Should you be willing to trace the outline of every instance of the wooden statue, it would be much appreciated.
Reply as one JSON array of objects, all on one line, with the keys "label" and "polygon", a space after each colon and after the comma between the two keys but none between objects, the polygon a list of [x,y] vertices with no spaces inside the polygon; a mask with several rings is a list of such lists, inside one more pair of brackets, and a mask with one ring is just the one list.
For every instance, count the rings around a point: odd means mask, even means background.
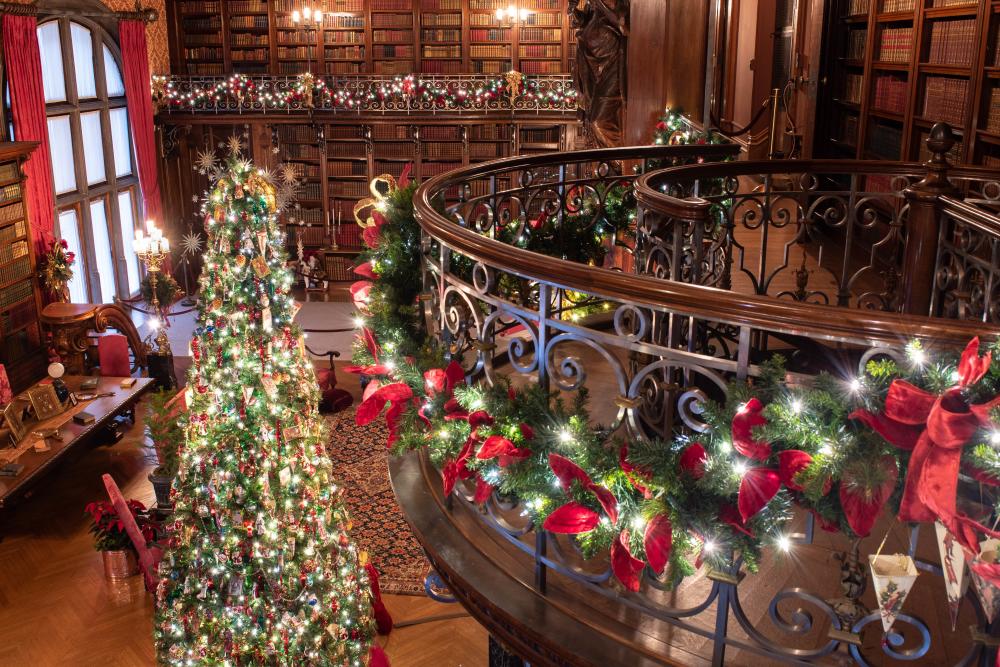
[{"label": "wooden statue", "polygon": [[630,0],[581,0],[569,0],[569,11],[572,24],[575,29],[578,42],[574,80],[581,114],[588,133],[598,147],[621,146],[624,125],[627,75],[626,62]]}]

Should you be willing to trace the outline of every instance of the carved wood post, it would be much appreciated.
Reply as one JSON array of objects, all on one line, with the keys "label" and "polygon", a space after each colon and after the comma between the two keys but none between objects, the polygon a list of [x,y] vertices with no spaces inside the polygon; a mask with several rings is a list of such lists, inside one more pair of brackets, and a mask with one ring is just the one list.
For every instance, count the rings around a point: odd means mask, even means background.
[{"label": "carved wood post", "polygon": [[947,177],[948,162],[945,155],[953,147],[955,140],[950,126],[944,123],[937,123],[931,129],[927,144],[932,154],[931,159],[926,162],[927,174],[921,181],[904,190],[904,195],[909,205],[907,224],[907,238],[904,251],[901,285],[902,289],[901,311],[908,314],[929,315],[934,280],[941,221],[938,200],[941,195],[955,194],[956,190]]}]

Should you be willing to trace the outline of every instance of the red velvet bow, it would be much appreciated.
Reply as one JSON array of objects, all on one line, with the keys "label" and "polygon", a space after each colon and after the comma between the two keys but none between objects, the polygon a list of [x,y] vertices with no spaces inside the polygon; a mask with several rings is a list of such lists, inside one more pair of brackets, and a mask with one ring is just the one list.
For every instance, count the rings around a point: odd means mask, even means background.
[{"label": "red velvet bow", "polygon": [[398,382],[380,387],[359,405],[356,414],[356,423],[360,426],[367,425],[376,419],[388,402],[392,404],[385,416],[390,433],[387,446],[391,447],[398,436],[397,428],[399,420],[406,408],[407,403],[416,399],[412,390],[406,383]]},{"label": "red velvet bow", "polygon": [[452,493],[456,482],[460,479],[470,479],[475,473],[467,467],[467,463],[472,454],[473,448],[476,440],[470,436],[466,441],[459,455],[455,460],[447,462],[442,470],[443,490],[446,497]]},{"label": "red velvet bow", "polygon": [[978,355],[979,339],[974,338],[962,354],[958,369],[958,384],[938,397],[897,378],[891,385],[882,414],[874,415],[861,409],[850,415],[872,428],[890,443],[904,450],[912,450],[899,516],[902,521],[941,521],[961,544],[973,551],[977,546],[976,530],[995,536],[994,532],[957,510],[957,488],[962,449],[982,426],[990,424],[990,411],[1000,404],[1000,398],[986,404],[970,405],[962,398],[961,389],[979,381],[990,367],[990,353],[980,359]]},{"label": "red velvet bow", "polygon": [[353,268],[353,273],[372,280],[376,280],[379,276],[373,269],[371,261],[367,261]]},{"label": "red velvet bow", "polygon": [[532,454],[531,450],[527,448],[518,448],[512,441],[499,435],[490,435],[485,441],[477,453],[476,457],[481,460],[489,460],[494,458],[498,458],[500,467],[506,467],[512,463],[526,459]]},{"label": "red velvet bow", "polygon": [[353,283],[349,288],[354,306],[360,311],[367,314],[368,310],[367,303],[369,298],[370,292],[374,285],[371,281],[365,280],[361,280]]},{"label": "red velvet bow", "polygon": [[[564,490],[568,493],[574,480],[594,495],[613,524],[617,523],[618,517],[617,501],[610,490],[594,483],[584,470],[568,459],[558,454],[549,453],[550,466]],[[548,516],[543,524],[543,529],[558,533],[575,534],[592,530],[599,521],[599,515],[592,510],[575,502],[568,502],[555,510]]]},{"label": "red velvet bow", "polygon": [[751,398],[735,414],[732,421],[732,438],[734,448],[741,454],[749,458],[764,461],[771,455],[771,445],[767,442],[753,440],[752,429],[757,426],[763,425],[768,422],[763,416],[764,405],[756,398]]}]

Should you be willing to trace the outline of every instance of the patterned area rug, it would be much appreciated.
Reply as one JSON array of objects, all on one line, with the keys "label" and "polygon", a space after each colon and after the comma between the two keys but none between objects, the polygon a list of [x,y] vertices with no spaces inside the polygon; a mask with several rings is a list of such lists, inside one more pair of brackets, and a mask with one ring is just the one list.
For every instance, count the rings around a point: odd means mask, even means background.
[{"label": "patterned area rug", "polygon": [[423,581],[430,568],[421,548],[412,534],[397,504],[389,481],[387,461],[388,453],[385,446],[388,436],[384,422],[380,420],[365,427],[355,425],[353,408],[327,417],[330,436],[328,450],[333,464],[335,481],[344,488],[344,499],[348,507],[353,525],[350,535],[360,550],[367,551],[380,574],[381,589],[385,593],[419,595],[425,594]]}]

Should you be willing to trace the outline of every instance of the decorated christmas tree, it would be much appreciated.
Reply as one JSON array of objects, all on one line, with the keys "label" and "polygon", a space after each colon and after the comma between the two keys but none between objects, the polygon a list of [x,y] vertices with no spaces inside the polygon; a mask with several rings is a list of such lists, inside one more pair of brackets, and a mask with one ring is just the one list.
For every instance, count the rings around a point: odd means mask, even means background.
[{"label": "decorated christmas tree", "polygon": [[326,452],[325,427],[317,411],[318,392],[313,369],[305,354],[301,332],[292,320],[298,307],[290,293],[293,280],[286,263],[276,212],[278,191],[267,172],[254,167],[240,156],[240,141],[233,138],[228,159],[221,165],[204,165],[215,183],[204,205],[207,246],[200,283],[200,315],[191,345],[192,365],[188,377],[189,410],[167,550],[161,565],[154,630],[159,663],[173,665],[382,665],[381,651],[370,652],[376,624],[366,560],[347,537],[350,524]]}]

